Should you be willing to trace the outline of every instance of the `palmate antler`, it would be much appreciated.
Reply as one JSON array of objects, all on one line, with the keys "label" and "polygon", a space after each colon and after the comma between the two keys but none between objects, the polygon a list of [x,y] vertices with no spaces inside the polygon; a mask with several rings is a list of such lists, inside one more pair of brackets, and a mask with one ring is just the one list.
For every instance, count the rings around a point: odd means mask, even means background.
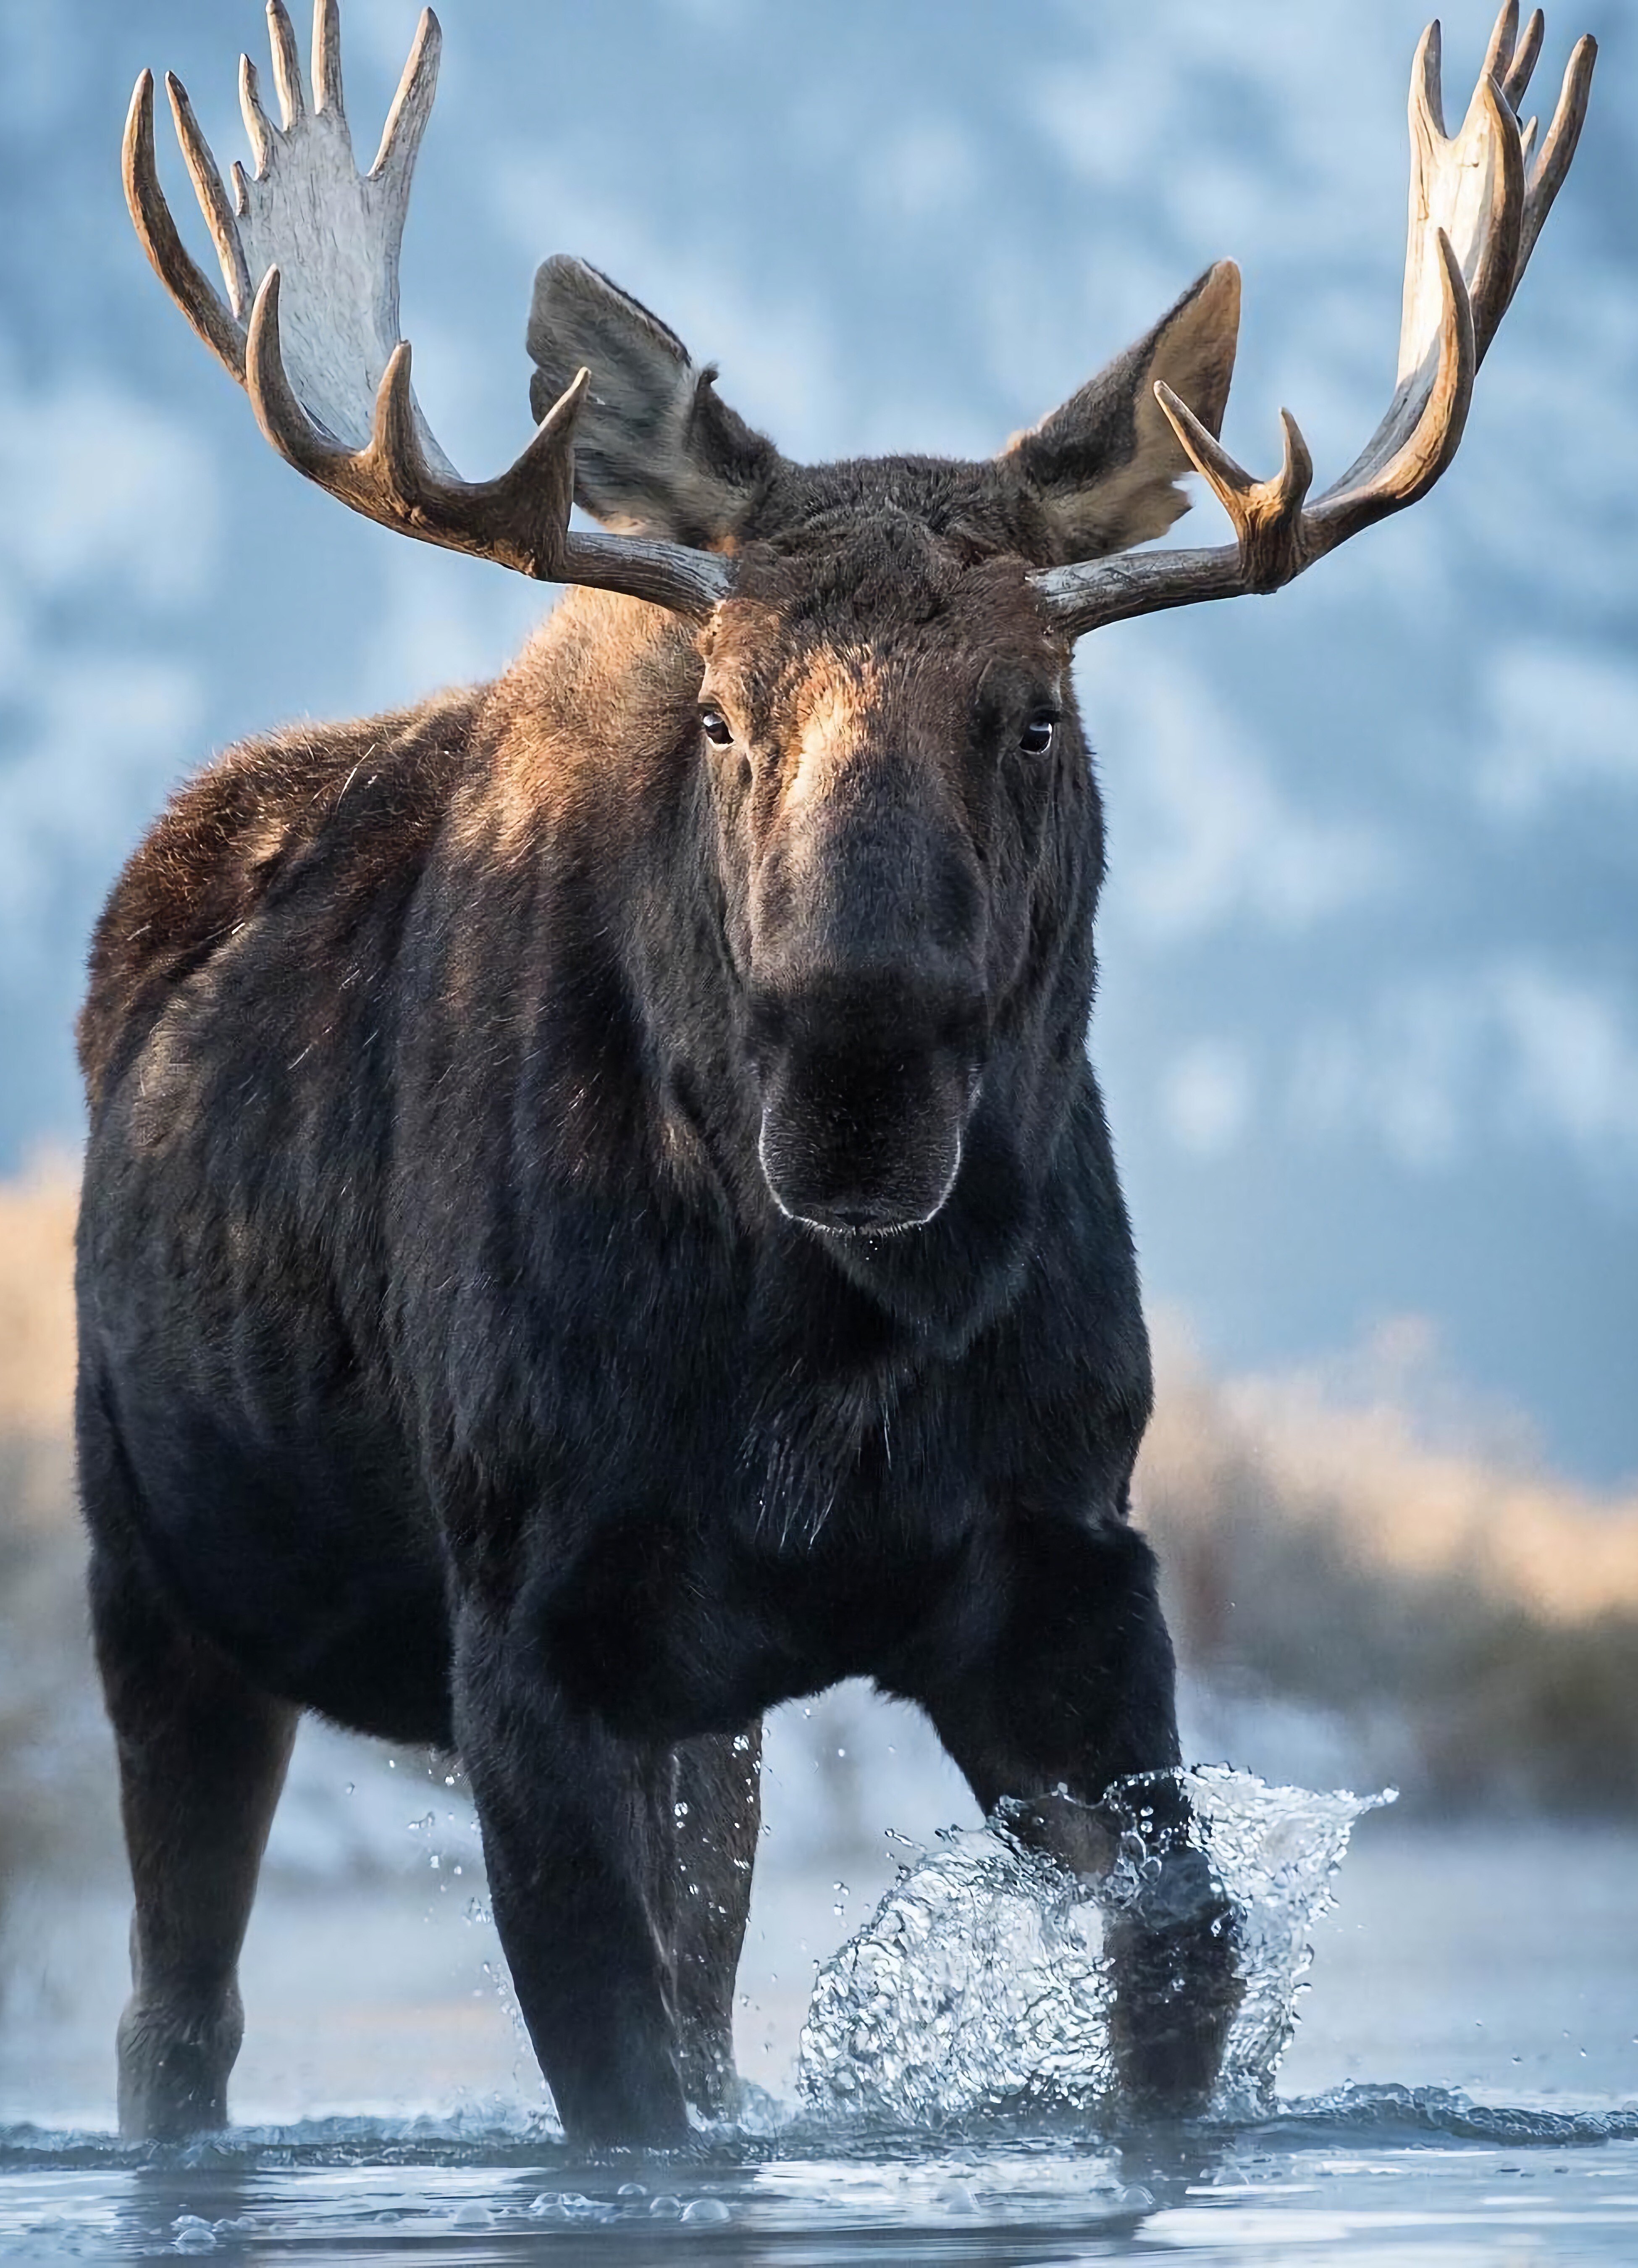
[{"label": "palmate antler", "polygon": [[[248,394],[265,436],[299,470],[365,516],[421,540],[484,557],[535,578],[615,589],[701,619],[729,592],[733,565],[725,555],[642,536],[570,533],[576,420],[589,379],[583,368],[550,409],[519,460],[496,481],[464,483],[434,440],[410,390],[410,349],[398,335],[398,260],[415,158],[432,103],[440,42],[436,18],[424,12],[373,166],[358,174],[343,107],[336,0],[314,0],[311,107],[284,0],[267,0],[281,125],[264,115],[253,66],[241,63],[241,98],[256,173],[233,166],[232,202],[179,82],[166,78],[178,136],[223,269],[226,303],[187,253],[158,185],[151,74],[137,81],[125,136],[125,181],[133,220],[154,267],[199,334]],[[1350,469],[1310,503],[1311,458],[1288,412],[1281,472],[1258,482],[1240,467],[1183,400],[1162,382],[1154,391],[1185,453],[1228,509],[1238,540],[1219,549],[1121,553],[1037,571],[1029,578],[1065,636],[1182,604],[1276,589],[1355,533],[1425,495],[1456,453],[1479,364],[1512,297],[1573,155],[1586,111],[1596,47],[1585,37],[1575,48],[1546,141],[1517,116],[1542,41],[1538,10],[1520,34],[1517,0],[1506,0],[1461,132],[1448,138],[1442,118],[1438,26],[1424,35],[1413,78],[1410,220],[1398,389],[1375,435]]]},{"label": "palmate antler", "polygon": [[1244,470],[1169,387],[1158,383],[1154,391],[1189,458],[1228,510],[1238,541],[1223,548],[1132,553],[1042,571],[1030,578],[1061,630],[1073,637],[1114,621],[1191,603],[1277,589],[1358,531],[1414,502],[1429,490],[1453,458],[1465,425],[1476,372],[1513,295],[1575,150],[1588,101],[1597,44],[1584,36],[1573,49],[1550,129],[1531,168],[1537,121],[1521,126],[1518,113],[1541,46],[1544,21],[1538,9],[1520,37],[1518,0],[1507,0],[1494,28],[1477,89],[1459,134],[1447,137],[1442,109],[1440,29],[1435,22],[1423,36],[1413,70],[1409,107],[1413,158],[1398,389],[1377,430],[1354,464],[1310,504],[1311,458],[1294,418],[1283,410],[1285,458],[1279,475],[1259,482]]},{"label": "palmate antler", "polygon": [[661,541],[569,532],[574,426],[589,374],[582,368],[508,471],[490,482],[463,482],[432,435],[410,388],[410,346],[399,336],[398,261],[415,159],[432,105],[441,41],[437,18],[425,10],[371,172],[358,174],[343,104],[337,0],[314,0],[311,106],[284,0],[267,0],[280,126],[263,113],[254,65],[241,58],[240,98],[256,171],[251,179],[235,164],[232,202],[180,82],[166,80],[178,138],[219,259],[228,298],[225,303],[185,248],[159,185],[154,142],[152,74],[144,71],[134,92],[124,140],[124,185],[134,225],[154,268],[200,336],[247,393],[264,435],[294,468],[370,519],[429,542],[489,559],[534,578],[617,590],[693,616],[706,616],[728,587],[729,563],[720,556]]}]

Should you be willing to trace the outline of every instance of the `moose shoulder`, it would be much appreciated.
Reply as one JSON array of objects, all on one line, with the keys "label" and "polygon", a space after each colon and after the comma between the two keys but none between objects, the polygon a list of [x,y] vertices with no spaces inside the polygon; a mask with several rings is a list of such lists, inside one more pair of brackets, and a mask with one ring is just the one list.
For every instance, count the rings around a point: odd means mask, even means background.
[{"label": "moose shoulder", "polygon": [[[1455,451],[1474,377],[1575,148],[1592,66],[1583,40],[1538,157],[1517,115],[1541,33],[1505,8],[1464,128],[1445,137],[1431,33],[1413,86],[1414,184],[1398,392],[1356,466],[1310,503],[1308,453],[1288,417],[1283,471],[1254,482],[1217,442],[1234,359],[1239,278],[1221,264],[1073,401],[984,464],[901,458],[800,468],[742,423],[666,326],[589,266],[560,257],[540,270],[528,332],[537,432],[506,475],[462,482],[425,426],[397,327],[398,243],[439,47],[426,15],[374,166],[358,174],[343,118],[335,0],[316,0],[310,88],[280,1],[269,0],[280,125],[243,82],[256,174],[226,189],[174,80],[176,129],[223,266],[225,300],[191,261],[159,192],[148,77],[133,99],[125,171],[135,225],[159,274],[286,459],[354,508],[403,533],[577,586],[498,683],[368,723],[278,735],[234,750],[181,792],[123,873],[97,932],[80,1039],[92,1113],[79,1249],[79,1442],[97,1647],[119,1754],[136,1910],[119,2085],[126,2131],[173,2137],[221,2123],[242,2025],[234,1970],[298,1713],[459,1749],[476,1793],[498,1928],[532,2041],[572,2135],[668,2141],[733,2100],[731,1999],[756,1837],[756,1727],[768,1705],[857,1674],[924,1707],[985,1807],[1018,1798],[1034,1834],[1089,1875],[1109,1864],[1114,1783],[1177,1764],[1171,1653],[1127,1491],[1151,1392],[1131,1241],[1085,1042],[1103,851],[1100,812],[1069,674],[1074,637],[1125,615],[1273,586],[1431,485]],[[1187,2110],[1208,2097],[1237,1998],[1234,1924],[1173,1782],[1151,1788],[1169,1846],[1154,1881],[1109,1926],[1117,2072],[1129,2102]],[[1130,552],[1177,519],[1192,465],[1229,509],[1236,541],[1221,550]],[[570,532],[572,497],[609,532]]]}]

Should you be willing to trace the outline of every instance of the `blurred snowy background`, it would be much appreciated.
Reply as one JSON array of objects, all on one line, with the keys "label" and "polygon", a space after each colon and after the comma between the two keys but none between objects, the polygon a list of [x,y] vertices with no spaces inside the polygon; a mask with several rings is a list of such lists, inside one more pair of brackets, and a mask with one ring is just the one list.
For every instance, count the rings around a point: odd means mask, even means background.
[{"label": "blurred snowy background", "polygon": [[[1397,1775],[1426,1812],[1484,1805],[1638,1811],[1638,4],[1588,0],[1549,22],[1541,105],[1583,28],[1603,46],[1583,151],[1482,378],[1460,457],[1435,497],[1280,596],[1116,627],[1083,647],[1080,679],[1110,816],[1111,864],[1094,1038],[1166,1358],[1144,1509],[1168,1553],[1197,1751],[1302,1777]],[[566,249],[603,266],[721,366],[723,394],[799,458],[904,448],[984,454],[1058,402],[1222,254],[1245,271],[1246,322],[1225,439],[1245,463],[1272,467],[1282,402],[1300,416],[1324,481],[1354,456],[1391,389],[1403,254],[1406,81],[1426,0],[1154,0],[1140,10],[1074,0],[623,1],[620,7],[446,0],[445,69],[408,233],[403,303],[421,400],[469,477],[508,463],[528,431],[523,323],[535,263]],[[215,747],[289,717],[352,714],[501,667],[550,594],[368,527],[289,473],[150,274],[125,218],[116,158],[129,86],[144,63],[181,74],[223,165],[243,150],[232,65],[266,43],[251,0],[0,0],[0,1889],[17,1887],[10,2007],[38,2053],[42,1881],[114,1881],[106,1746],[85,1676],[63,1442],[70,1167],[81,1118],[70,1040],[89,926],[118,866],[171,786]],[[956,1813],[960,1791],[927,1748],[847,1693],[782,1731],[790,1872],[818,1899],[849,1848]],[[310,1742],[273,1848],[276,1876],[319,1884],[369,1874],[408,1831],[380,1773]],[[344,0],[348,107],[366,161],[414,30],[415,0]],[[1465,101],[1489,31],[1485,0],[1460,0],[1445,22],[1450,108]],[[161,166],[197,249],[204,241],[162,115]],[[1209,501],[1178,535],[1221,540]]]}]

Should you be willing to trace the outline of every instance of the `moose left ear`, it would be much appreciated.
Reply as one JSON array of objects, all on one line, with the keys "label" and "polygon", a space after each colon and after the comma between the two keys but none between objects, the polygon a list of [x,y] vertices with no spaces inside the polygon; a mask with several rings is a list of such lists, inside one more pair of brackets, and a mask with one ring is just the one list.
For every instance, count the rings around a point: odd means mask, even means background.
[{"label": "moose left ear", "polygon": [[536,370],[531,383],[531,406],[539,422],[585,365],[591,378],[575,432],[575,501],[610,529],[707,549],[733,544],[757,495],[780,461],[773,445],[755,432],[714,394],[714,368],[695,366],[683,343],[652,313],[589,264],[568,255],[549,259],[537,272],[526,341]]},{"label": "moose left ear", "polygon": [[1235,263],[1223,261],[1206,272],[1151,331],[1034,428],[1015,438],[999,461],[1016,467],[1044,504],[1059,549],[1052,564],[1106,556],[1162,534],[1190,505],[1177,479],[1192,467],[1153,393],[1156,380],[1167,382],[1216,437],[1226,406],[1236,355],[1241,281]]}]

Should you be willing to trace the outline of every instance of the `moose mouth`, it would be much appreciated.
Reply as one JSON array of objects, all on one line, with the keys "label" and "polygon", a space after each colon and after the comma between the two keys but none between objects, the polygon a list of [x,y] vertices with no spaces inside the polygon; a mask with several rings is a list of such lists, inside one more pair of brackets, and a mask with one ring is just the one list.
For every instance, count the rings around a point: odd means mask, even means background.
[{"label": "moose mouth", "polygon": [[960,1174],[965,1131],[978,1094],[979,1076],[970,1064],[946,1051],[907,1058],[807,1051],[787,1053],[769,1066],[764,1079],[758,1159],[773,1201],[786,1217],[831,1237],[869,1238],[904,1233],[930,1225],[947,1204]]}]

